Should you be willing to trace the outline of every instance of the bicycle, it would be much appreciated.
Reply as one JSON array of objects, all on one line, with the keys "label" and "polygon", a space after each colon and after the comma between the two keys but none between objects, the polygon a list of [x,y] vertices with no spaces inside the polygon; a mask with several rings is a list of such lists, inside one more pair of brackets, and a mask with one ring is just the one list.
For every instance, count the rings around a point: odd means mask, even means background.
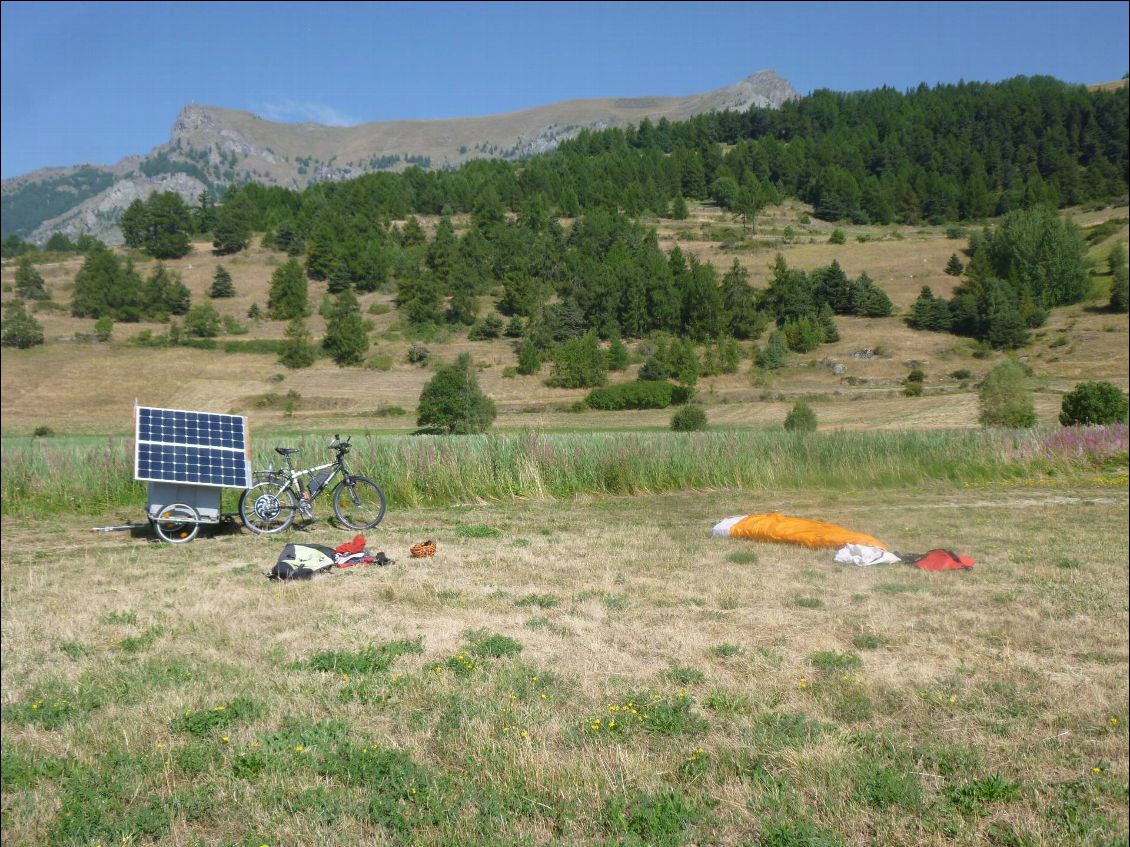
[{"label": "bicycle", "polygon": [[[330,483],[339,473],[342,477],[332,489],[332,506],[337,520],[348,529],[361,530],[373,528],[382,521],[386,508],[386,500],[382,489],[371,479],[351,473],[347,467],[344,458],[351,448],[351,437],[343,441],[336,434],[328,447],[336,453],[334,462],[299,470],[292,468],[291,456],[300,452],[294,448],[275,447],[275,451],[285,459],[286,466],[277,470],[272,466],[256,474],[254,484],[242,493],[239,502],[239,513],[244,525],[254,533],[265,534],[281,532],[291,525],[297,514],[313,521],[312,502],[329,488]],[[308,488],[303,481],[304,477],[311,477]]]}]

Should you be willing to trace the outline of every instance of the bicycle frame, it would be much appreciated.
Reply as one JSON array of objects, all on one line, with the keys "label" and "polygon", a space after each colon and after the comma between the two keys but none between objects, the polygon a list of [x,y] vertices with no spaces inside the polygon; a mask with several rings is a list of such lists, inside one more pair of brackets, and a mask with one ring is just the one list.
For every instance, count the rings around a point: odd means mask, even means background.
[{"label": "bicycle frame", "polygon": [[[288,455],[287,467],[288,479],[286,484],[296,486],[300,494],[307,494],[308,490],[302,485],[301,480],[306,477],[331,468],[333,469],[318,492],[308,498],[313,499],[319,496],[323,492],[330,488],[330,482],[336,477],[339,472],[345,474],[345,470],[339,459],[326,464],[298,470],[291,468]],[[272,471],[277,474],[280,471]]]},{"label": "bicycle frame", "polygon": [[[334,461],[296,469],[291,458],[298,450],[275,448],[285,461],[277,470],[273,464],[255,474],[255,483],[240,497],[240,517],[248,528],[257,533],[270,533],[285,530],[297,514],[313,520],[312,503],[324,492],[330,490],[334,514],[339,524],[352,529],[368,529],[379,524],[385,514],[386,498],[379,485],[372,480],[352,473],[346,464],[345,457],[350,448],[349,440],[343,441],[336,434],[330,446],[335,452]],[[302,481],[308,477],[315,477],[317,484],[316,490],[309,489]]]}]

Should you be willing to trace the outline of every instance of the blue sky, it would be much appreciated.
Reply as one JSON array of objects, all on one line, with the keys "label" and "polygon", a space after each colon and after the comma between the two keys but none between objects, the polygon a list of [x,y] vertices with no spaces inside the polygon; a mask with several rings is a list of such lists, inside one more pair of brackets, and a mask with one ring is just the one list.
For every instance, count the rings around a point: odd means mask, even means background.
[{"label": "blue sky", "polygon": [[763,69],[775,70],[803,94],[818,88],[851,91],[890,85],[902,91],[923,82],[997,81],[1018,75],[1050,75],[1074,84],[1116,80],[1129,70],[1128,4],[1114,3],[463,3],[77,3],[2,2],[1,176],[8,179],[39,167],[90,163],[109,164],[164,143],[181,108],[190,102],[247,110],[271,120],[351,124],[382,120],[458,117],[512,111],[566,99],[615,96],[684,95],[722,87]]}]

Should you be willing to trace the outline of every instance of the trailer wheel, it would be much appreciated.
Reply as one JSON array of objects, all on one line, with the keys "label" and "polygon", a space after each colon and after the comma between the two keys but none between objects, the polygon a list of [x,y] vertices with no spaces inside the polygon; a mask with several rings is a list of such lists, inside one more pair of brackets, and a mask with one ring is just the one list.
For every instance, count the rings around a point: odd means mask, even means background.
[{"label": "trailer wheel", "polygon": [[199,532],[200,526],[199,516],[195,508],[189,505],[179,503],[163,507],[157,517],[151,520],[156,534],[164,541],[171,543],[185,543],[193,540]]}]

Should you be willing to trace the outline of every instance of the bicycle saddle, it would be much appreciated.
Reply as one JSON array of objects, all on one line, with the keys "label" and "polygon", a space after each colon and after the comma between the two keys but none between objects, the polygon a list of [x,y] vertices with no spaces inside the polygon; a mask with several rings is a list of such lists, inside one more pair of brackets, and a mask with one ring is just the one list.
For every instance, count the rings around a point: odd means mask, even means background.
[{"label": "bicycle saddle", "polygon": [[275,449],[278,454],[285,456],[293,454],[300,452],[297,448],[292,448],[276,447]]}]

